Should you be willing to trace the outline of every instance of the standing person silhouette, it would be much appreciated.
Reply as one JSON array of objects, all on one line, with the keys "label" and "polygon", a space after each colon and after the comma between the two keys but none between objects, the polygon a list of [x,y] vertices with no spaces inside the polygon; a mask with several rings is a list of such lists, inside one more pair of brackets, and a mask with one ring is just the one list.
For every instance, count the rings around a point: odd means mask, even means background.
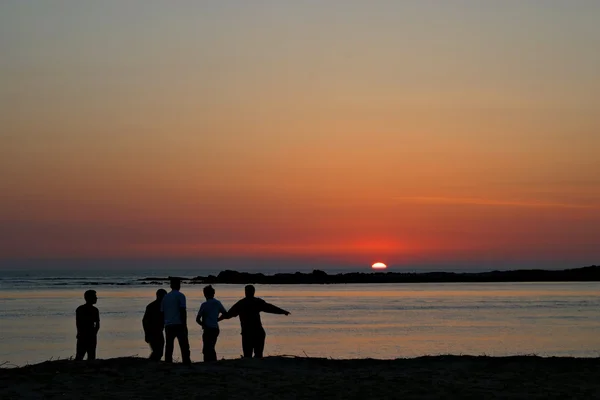
[{"label": "standing person silhouette", "polygon": [[219,333],[218,320],[219,314],[225,315],[227,312],[226,310],[220,301],[214,298],[215,294],[215,290],[210,284],[203,289],[203,291],[206,301],[202,303],[196,318],[196,322],[202,326],[203,332],[202,338],[203,342],[203,353],[205,362],[217,361],[216,349],[215,349]]},{"label": "standing person silhouette", "polygon": [[245,358],[250,358],[254,355],[255,358],[262,358],[266,337],[266,333],[262,325],[260,315],[260,311],[275,314],[282,314],[287,316],[291,313],[287,311],[268,303],[262,299],[255,297],[255,289],[253,285],[247,285],[245,288],[245,297],[232,306],[228,312],[219,318],[219,320],[227,319],[239,316],[241,327],[242,343],[243,353]]},{"label": "standing person silhouette", "polygon": [[149,344],[151,349],[150,359],[158,361],[162,358],[164,349],[165,341],[163,333],[164,327],[164,315],[161,309],[162,300],[167,293],[166,289],[159,289],[156,293],[156,300],[155,300],[147,305],[142,321],[145,337],[145,342]]},{"label": "standing person silhouette", "polygon": [[99,310],[93,305],[97,303],[97,295],[95,290],[88,290],[83,294],[86,304],[79,306],[76,310],[76,318],[77,336],[76,353],[75,360],[79,361],[83,359],[87,352],[87,361],[95,360],[96,356],[97,338],[97,334],[100,328]]},{"label": "standing person silhouette", "polygon": [[191,364],[187,324],[186,301],[185,295],[180,293],[181,281],[177,278],[172,278],[170,286],[172,290],[164,296],[161,305],[161,310],[164,314],[165,334],[166,338],[165,355],[165,362],[172,363],[172,358],[174,347],[174,341],[176,337],[181,351],[182,363],[187,364]]}]

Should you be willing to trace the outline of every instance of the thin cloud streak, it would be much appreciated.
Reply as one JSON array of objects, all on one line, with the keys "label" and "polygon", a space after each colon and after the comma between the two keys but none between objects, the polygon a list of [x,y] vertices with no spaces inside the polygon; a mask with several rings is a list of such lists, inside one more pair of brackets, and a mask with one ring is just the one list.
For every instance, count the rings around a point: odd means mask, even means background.
[{"label": "thin cloud streak", "polygon": [[556,208],[579,209],[596,209],[600,208],[598,205],[575,204],[563,203],[557,203],[530,201],[513,201],[478,198],[466,198],[444,197],[399,197],[394,199],[405,202],[428,204],[439,204],[462,205],[500,206],[509,207],[545,208]]}]

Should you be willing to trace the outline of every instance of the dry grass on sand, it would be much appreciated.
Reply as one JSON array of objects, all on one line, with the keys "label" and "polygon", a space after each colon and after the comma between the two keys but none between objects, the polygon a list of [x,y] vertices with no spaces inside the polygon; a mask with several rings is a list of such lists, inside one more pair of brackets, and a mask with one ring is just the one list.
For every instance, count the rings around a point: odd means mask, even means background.
[{"label": "dry grass on sand", "polygon": [[335,360],[308,358],[270,357],[262,360],[248,359],[224,360],[211,364],[196,363],[191,366],[168,365],[139,358],[126,358],[78,362],[66,360],[54,361],[13,369],[0,369],[0,399],[12,399],[135,399],[166,398],[205,399],[302,399],[325,398],[358,399],[390,398],[403,399],[480,399],[513,398],[527,399],[568,398],[587,399],[600,398],[600,359],[546,358],[531,356],[506,357],[436,356],[393,360]]}]

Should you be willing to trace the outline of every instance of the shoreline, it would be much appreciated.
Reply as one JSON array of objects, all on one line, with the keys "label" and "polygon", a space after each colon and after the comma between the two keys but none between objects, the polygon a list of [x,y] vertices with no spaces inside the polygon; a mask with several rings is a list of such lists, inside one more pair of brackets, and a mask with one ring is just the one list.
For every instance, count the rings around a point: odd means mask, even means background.
[{"label": "shoreline", "polygon": [[362,359],[336,360],[331,359],[276,356],[260,360],[252,359],[221,360],[215,363],[194,363],[190,366],[152,362],[146,359],[129,357],[77,362],[69,360],[48,361],[18,368],[0,369],[0,397],[4,399],[71,398],[99,399],[168,398],[178,391],[185,397],[244,399],[257,397],[285,399],[310,398],[400,398],[406,399],[437,398],[571,398],[576,399],[593,398],[600,395],[600,381],[598,377],[600,358],[517,356],[500,357],[444,355],[392,360]]},{"label": "shoreline", "polygon": [[[406,284],[449,283],[589,283],[600,282],[600,264],[585,267],[560,270],[529,269],[481,272],[415,272],[381,271],[334,273],[329,274],[321,270],[314,270],[309,273],[300,272],[267,274],[229,270],[220,271],[217,275],[195,276],[171,275],[167,276],[153,275],[122,276],[104,277],[68,275],[36,278],[28,276],[15,278],[8,277],[0,278],[0,286],[11,288],[12,281],[16,282],[16,287],[70,287],[77,286],[84,287],[105,286],[122,287],[145,286],[161,286],[169,283],[170,278],[177,278],[187,285],[230,284],[244,285],[249,284],[272,285],[328,285],[351,284]],[[35,283],[26,284],[30,280]]]}]

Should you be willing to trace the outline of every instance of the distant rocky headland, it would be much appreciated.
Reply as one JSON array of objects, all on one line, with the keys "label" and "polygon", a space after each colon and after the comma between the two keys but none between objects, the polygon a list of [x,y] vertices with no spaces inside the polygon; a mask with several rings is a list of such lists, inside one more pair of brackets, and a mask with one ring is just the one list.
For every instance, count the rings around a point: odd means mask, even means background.
[{"label": "distant rocky headland", "polygon": [[[179,277],[182,281],[192,284],[337,284],[360,283],[454,283],[479,282],[564,282],[587,281],[600,281],[600,266],[595,266],[561,270],[545,270],[537,269],[465,273],[443,272],[426,272],[422,273],[402,272],[343,273],[329,274],[320,270],[315,270],[311,273],[280,273],[269,275],[228,270],[222,271],[218,275],[198,276],[190,278]],[[140,279],[141,283],[152,284],[161,284],[174,277],[148,277]]]}]

